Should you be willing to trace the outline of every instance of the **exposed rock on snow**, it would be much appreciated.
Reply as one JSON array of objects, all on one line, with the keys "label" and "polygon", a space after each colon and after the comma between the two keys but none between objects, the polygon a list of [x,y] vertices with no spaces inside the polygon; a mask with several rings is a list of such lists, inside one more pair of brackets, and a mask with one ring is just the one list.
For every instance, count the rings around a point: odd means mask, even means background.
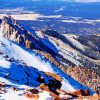
[{"label": "exposed rock on snow", "polygon": [[[99,58],[100,51],[99,44],[96,45],[97,41],[99,41],[99,36],[95,37],[96,38],[92,41],[90,38],[89,41],[83,40],[87,43],[86,44],[82,42],[83,37],[79,36],[71,35],[61,35],[55,32],[50,30],[44,31],[38,31],[36,32],[23,25],[22,25],[11,17],[10,16],[8,17],[4,17],[4,18],[0,27],[0,99],[8,100],[12,100],[13,97],[15,97],[15,100],[31,100],[29,99],[38,100],[56,100],[71,99],[90,98],[94,98],[98,99],[99,95],[95,94],[95,92],[91,90],[91,86],[87,84],[82,85],[81,82],[82,84],[81,78],[82,78],[84,82],[83,71],[80,78],[79,75],[74,70],[75,74],[81,79],[79,80],[75,77],[76,81],[72,78],[71,77],[74,73],[69,72],[70,76],[67,74],[69,70],[66,68],[71,68],[71,67],[76,65],[80,65],[84,66],[85,64],[88,68],[95,69],[98,73],[99,71],[99,67],[100,63]],[[91,54],[87,54],[89,49],[90,50],[95,53],[94,54],[90,53]],[[96,78],[97,85],[98,86],[99,82],[97,82],[98,78],[99,80],[99,74],[97,80]],[[87,68],[86,69],[85,73],[86,71],[87,73]],[[94,82],[93,79],[91,82]],[[90,73],[88,74],[86,75],[90,75]],[[90,88],[86,87],[89,86]],[[94,83],[93,86],[95,86]],[[91,84],[90,82],[88,83]],[[83,86],[86,85],[88,86]]]}]

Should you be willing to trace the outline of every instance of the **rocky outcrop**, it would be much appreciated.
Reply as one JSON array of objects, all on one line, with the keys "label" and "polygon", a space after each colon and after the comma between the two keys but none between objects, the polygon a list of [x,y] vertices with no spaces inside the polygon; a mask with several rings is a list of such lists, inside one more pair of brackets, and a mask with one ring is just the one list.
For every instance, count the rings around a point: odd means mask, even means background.
[{"label": "rocky outcrop", "polygon": [[[5,17],[3,18],[0,30],[0,35],[10,39],[17,42],[19,45],[20,43],[20,45],[32,50],[34,49],[39,50],[50,53],[50,54],[55,55],[57,54],[57,50],[53,44],[46,39],[44,38],[39,37],[37,33],[33,30],[27,28],[25,29],[26,28],[17,22],[19,21],[17,21],[10,16],[9,17]],[[52,49],[51,47],[52,45]]]},{"label": "rocky outcrop", "polygon": [[40,98],[39,95],[39,94],[44,92],[45,90],[46,93],[50,93],[50,95],[52,98],[52,100],[67,100],[71,99],[74,100],[72,99],[79,100],[85,100],[83,99],[92,100],[98,100],[100,97],[99,95],[95,94],[92,96],[90,96],[90,94],[88,90],[78,90],[71,92],[66,92],[61,90],[57,90],[59,93],[59,95],[54,94],[54,93],[49,90],[48,86],[42,85],[39,87],[41,90],[38,90],[38,88],[36,89],[30,89],[27,91],[36,91],[34,92],[28,92],[27,94],[27,92],[23,95],[26,96],[26,97],[31,99],[34,98],[34,100],[36,100]]},{"label": "rocky outcrop", "polygon": [[[11,86],[5,83],[5,85],[2,87],[0,87],[0,94],[4,94],[2,95],[9,93],[7,94],[11,93],[9,94],[13,93],[11,94],[16,94],[21,92],[20,96],[22,96],[28,99],[29,100],[36,100],[40,99],[41,100],[41,96],[44,96],[44,95],[40,95],[44,93],[45,93],[45,95],[45,97],[47,93],[49,96],[48,98],[45,99],[56,100],[67,100],[71,99],[74,100],[72,99],[79,100],[85,100],[83,99],[92,100],[99,100],[100,96],[96,94],[95,94],[92,96],[90,96],[90,94],[88,90],[76,90],[72,92],[67,92],[57,89],[56,91],[60,94],[58,95],[56,94],[51,91],[50,90],[48,86],[43,84],[43,82],[39,87],[35,88],[23,89],[17,87]],[[0,84],[4,84],[4,83],[0,83]]]},{"label": "rocky outcrop", "polygon": [[76,80],[81,83],[89,87],[95,91],[99,94],[100,94],[100,76],[93,70],[88,69],[83,67],[77,66],[76,67],[70,68],[67,70],[67,74],[68,74]]}]

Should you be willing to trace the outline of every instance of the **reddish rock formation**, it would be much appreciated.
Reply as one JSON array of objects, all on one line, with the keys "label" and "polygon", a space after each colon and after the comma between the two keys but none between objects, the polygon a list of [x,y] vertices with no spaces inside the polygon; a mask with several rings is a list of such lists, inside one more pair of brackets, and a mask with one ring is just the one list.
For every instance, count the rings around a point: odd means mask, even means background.
[{"label": "reddish rock formation", "polygon": [[2,84],[0,84],[0,87],[4,87],[4,85]]},{"label": "reddish rock formation", "polygon": [[51,76],[55,79],[61,82],[62,82],[62,80],[57,74],[49,73],[51,72],[46,72],[46,75]]},{"label": "reddish rock formation", "polygon": [[68,94],[79,96],[89,96],[90,94],[89,90],[77,90]]},{"label": "reddish rock formation", "polygon": [[90,70],[90,69],[83,67],[78,66],[70,68],[67,70],[67,74],[68,74],[73,78],[79,82],[89,87],[99,94],[100,94],[100,87],[99,89],[100,85],[100,77],[94,70]]}]

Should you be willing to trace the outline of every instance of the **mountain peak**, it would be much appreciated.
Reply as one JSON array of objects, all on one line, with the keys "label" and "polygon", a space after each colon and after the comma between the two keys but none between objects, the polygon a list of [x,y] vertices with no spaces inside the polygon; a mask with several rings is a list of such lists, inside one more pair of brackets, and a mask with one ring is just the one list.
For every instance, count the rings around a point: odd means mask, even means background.
[{"label": "mountain peak", "polygon": [[25,25],[22,25],[17,21],[10,16],[6,17],[4,17],[2,21],[1,28],[1,35],[12,40],[17,42],[19,44],[23,46],[32,50],[33,49],[38,49],[42,51],[48,52],[52,54],[56,54],[57,52],[57,50],[55,46],[50,42],[46,39],[42,37],[42,38],[38,35],[39,34],[34,31],[36,30],[33,30],[24,26]]},{"label": "mountain peak", "polygon": [[3,23],[6,23],[4,24],[8,23],[12,23],[16,24],[17,20],[14,19],[10,16],[4,16],[3,19]]}]

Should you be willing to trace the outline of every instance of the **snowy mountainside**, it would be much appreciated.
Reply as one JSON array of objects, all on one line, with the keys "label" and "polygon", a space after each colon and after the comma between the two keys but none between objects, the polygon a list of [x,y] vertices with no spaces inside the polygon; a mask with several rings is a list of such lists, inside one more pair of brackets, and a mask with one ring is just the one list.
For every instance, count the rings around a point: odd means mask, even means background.
[{"label": "snowy mountainside", "polygon": [[[28,55],[30,51],[26,50],[25,50],[17,45],[18,44],[15,44],[9,40],[3,37],[0,37],[0,50],[1,54],[0,59],[0,79],[1,79],[0,81],[4,82],[8,85],[17,87],[22,84],[22,85],[26,85],[34,88],[38,86],[42,83],[46,84],[53,93],[57,93],[56,90],[61,88],[61,90],[66,91],[74,91],[78,89],[82,89],[85,90],[90,88],[88,88],[82,85],[76,81],[62,72],[60,69],[55,66],[51,64],[50,63],[50,62],[45,59],[41,58],[38,57],[40,56],[36,56],[35,53],[33,53],[31,52],[32,58],[29,55]],[[44,73],[47,72],[53,73],[54,72],[59,75],[62,79],[62,81],[61,82],[53,78],[51,77],[53,76],[48,76]],[[33,60],[31,64],[30,62],[29,64],[28,59],[31,63],[31,59]],[[90,93],[93,93],[91,94],[95,93],[90,90]],[[43,64],[39,64],[39,62],[41,63]],[[48,63],[50,64],[48,67]],[[40,59],[41,59],[43,60],[41,61]],[[15,85],[18,84],[17,86]],[[2,99],[2,94],[1,97]],[[30,59],[28,58],[30,57]],[[19,53],[16,53],[17,52]],[[27,60],[24,60],[25,59]]]},{"label": "snowy mountainside", "polygon": [[[33,54],[30,52],[28,52],[24,50],[20,47],[15,44],[10,42],[4,38],[2,36],[0,39],[1,45],[2,47],[0,49],[2,52],[10,57],[15,59],[16,60],[20,60],[27,64],[29,66],[35,67],[36,65],[36,68],[42,71],[46,71],[53,72],[53,71],[49,63],[45,61],[44,61],[39,57],[35,55],[37,54],[33,53]],[[44,67],[41,67],[42,66]]]},{"label": "snowy mountainside", "polygon": [[0,34],[2,36],[7,37],[12,40],[17,42],[21,45],[27,47],[25,48],[34,49],[38,49],[43,51],[47,51],[51,53],[52,55],[56,55],[58,51],[57,51],[56,47],[52,44],[47,39],[39,37],[35,32],[36,31],[31,29],[27,27],[26,27],[23,25],[22,25],[19,23],[14,19],[10,16],[9,17],[5,17],[3,18],[0,30],[1,31]]},{"label": "snowy mountainside", "polygon": [[99,46],[100,39],[100,35],[84,35],[86,36],[82,35],[78,35],[68,34],[62,35],[56,32],[57,31],[49,30],[45,30],[47,31],[42,31],[45,37],[46,36],[47,36],[49,40],[50,41],[58,48],[59,52],[58,52],[60,56],[58,58],[60,62],[65,65],[63,66],[68,66],[68,64],[72,66],[75,65],[73,66],[77,65],[78,67],[78,65],[83,66],[89,68],[91,68],[95,70],[99,73],[100,73],[100,68],[99,70],[100,62],[100,44]]},{"label": "snowy mountainside", "polygon": [[[65,73],[57,66],[51,61],[38,53],[34,49],[39,50],[45,53],[49,53],[54,56],[60,56],[61,48],[57,47],[56,46],[56,37],[54,41],[50,41],[50,37],[44,35],[41,32],[42,36],[32,31],[25,27],[18,24],[17,23],[14,19],[7,17],[6,16],[2,22],[0,30],[0,99],[9,100],[14,96],[16,97],[16,100],[21,100],[19,99],[26,100],[30,99],[39,100],[46,100],[50,99],[51,100],[55,99],[59,100],[60,99],[62,100],[67,98],[68,99],[73,99],[84,98],[81,96],[87,96],[95,98],[98,98],[98,96],[94,97],[95,92],[86,86],[83,85],[78,82]],[[73,63],[74,61],[74,57],[72,61]]]},{"label": "snowy mountainside", "polygon": [[[45,66],[42,64],[39,64],[39,68],[36,61],[40,61],[39,58],[39,56],[36,56],[38,60],[35,60],[34,53],[31,52],[31,55],[34,55],[33,58],[33,65],[34,67],[30,67],[28,63],[28,61],[24,61],[24,59],[20,59],[24,57],[22,56],[30,52],[27,50],[25,50],[17,45],[18,44],[15,44],[9,40],[5,38],[1,37],[0,38],[0,56],[0,81],[4,83],[5,81],[5,83],[8,87],[13,86],[16,88],[21,87],[19,88],[24,87],[20,85],[25,85],[30,87],[34,87],[34,88],[38,86],[42,83],[46,84],[52,92],[58,94],[56,91],[56,89],[60,89],[64,91],[74,91],[78,89],[84,89],[82,90],[90,89],[86,87],[81,85],[81,84],[77,82],[70,77],[65,74],[60,69],[55,66],[51,65],[52,70],[50,70],[50,68],[46,63],[46,62],[50,63],[47,61],[45,62],[46,66],[45,67],[47,68],[44,68],[49,70],[47,70],[41,69]],[[56,79],[55,79],[51,76],[47,76],[45,72],[51,72],[51,73],[55,72],[57,74],[62,78],[62,82],[61,82]],[[7,90],[5,94],[9,95],[9,90]],[[1,98],[6,98],[3,95],[4,95],[4,92],[2,96],[2,94],[1,93]],[[94,92],[90,90],[90,93],[93,94]],[[29,60],[29,58],[27,59],[28,55],[27,55],[25,59],[26,59]],[[18,54],[20,55],[16,55],[16,52],[20,53]],[[43,64],[44,60],[42,60],[42,62]],[[22,90],[20,91],[23,93],[25,90],[22,92]],[[22,53],[21,51],[20,49],[22,49]],[[37,68],[35,68],[35,66],[37,66]],[[20,98],[22,97],[18,97],[16,98]],[[8,100],[10,99],[6,99],[4,100]],[[43,71],[38,71],[41,70]],[[34,65],[35,63],[36,65]],[[15,93],[14,94],[15,96]]]},{"label": "snowy mountainside", "polygon": [[100,44],[99,46],[100,36],[98,35],[90,35],[92,36],[85,35],[87,36],[80,35],[82,36],[75,35],[65,34],[67,35],[60,34],[55,31],[51,30],[41,31],[36,31],[29,28],[24,25],[20,24],[20,22],[14,19],[10,16],[9,17],[5,17],[3,18],[0,30],[0,35],[8,38],[13,41],[17,42],[18,44],[31,50],[37,50],[41,51],[45,53],[48,53],[55,58],[57,58],[58,62],[63,65],[66,66],[72,66],[79,65],[95,69],[99,74],[100,70],[99,69],[100,63],[99,58],[100,60]]},{"label": "snowy mountainside", "polygon": [[[21,61],[27,65],[28,66],[32,66],[34,68],[38,69],[40,71],[48,72],[55,73],[61,76],[61,77],[66,79],[64,80],[68,79],[66,78],[67,74],[65,77],[64,76],[65,74],[61,71],[60,70],[60,69],[56,67],[56,66],[52,64],[47,60],[39,57],[39,54],[37,57],[35,53],[31,52],[31,56],[32,56],[31,58],[30,55],[27,54],[30,52],[26,51],[20,47],[6,39],[2,37],[0,37],[0,43],[1,41],[0,50],[1,52],[7,55],[15,60]],[[9,66],[9,61],[7,65],[9,69],[10,64]],[[18,53],[19,54],[16,53],[17,51]],[[62,72],[62,74],[60,73]]]}]

